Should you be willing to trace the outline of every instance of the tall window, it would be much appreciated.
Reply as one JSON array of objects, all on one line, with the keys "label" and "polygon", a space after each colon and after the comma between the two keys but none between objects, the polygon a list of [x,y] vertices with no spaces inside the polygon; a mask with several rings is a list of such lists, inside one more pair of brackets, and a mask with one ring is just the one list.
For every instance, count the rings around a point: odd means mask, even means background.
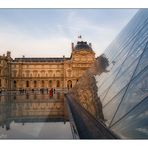
[{"label": "tall window", "polygon": [[45,75],[45,71],[41,71],[41,76],[44,77]]},{"label": "tall window", "polygon": [[29,87],[29,81],[26,81],[26,87]]},{"label": "tall window", "polygon": [[44,81],[42,79],[42,87],[44,87]]},{"label": "tall window", "polygon": [[37,77],[38,70],[37,72],[36,70],[34,71],[33,72],[34,77]]},{"label": "tall window", "polygon": [[49,70],[48,73],[49,73],[49,77],[53,76],[52,75],[52,70]]},{"label": "tall window", "polygon": [[16,88],[17,81],[16,83],[15,79],[13,83],[14,83],[14,88]]},{"label": "tall window", "polygon": [[57,88],[60,87],[60,82],[61,81],[57,80]]},{"label": "tall window", "polygon": [[70,80],[68,80],[67,85],[68,90],[69,89],[72,88],[72,81]]},{"label": "tall window", "polygon": [[58,69],[56,72],[56,76],[59,77],[60,77],[60,71]]},{"label": "tall window", "polygon": [[52,80],[50,80],[49,83],[49,87],[52,87]]},{"label": "tall window", "polygon": [[34,86],[36,89],[37,85],[37,81],[34,81]]}]

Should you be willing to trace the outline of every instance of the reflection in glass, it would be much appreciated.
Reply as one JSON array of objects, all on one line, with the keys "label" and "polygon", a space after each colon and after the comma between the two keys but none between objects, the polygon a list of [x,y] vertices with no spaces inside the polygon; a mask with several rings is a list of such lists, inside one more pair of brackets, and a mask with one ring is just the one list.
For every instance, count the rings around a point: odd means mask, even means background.
[{"label": "reflection in glass", "polygon": [[139,138],[145,139],[143,138],[147,139],[148,135],[148,97],[144,99],[144,101],[138,105],[135,109],[128,114],[120,121],[110,128],[115,132],[119,134],[121,138],[127,139],[141,139]]},{"label": "reflection in glass", "polygon": [[148,44],[147,47],[144,48],[146,48],[143,54],[138,66],[135,73],[134,72],[134,76],[135,76],[147,66],[148,66]]},{"label": "reflection in glass", "polygon": [[[147,104],[142,103],[148,95],[148,35],[148,9],[141,9],[132,19],[109,46],[104,53],[110,61],[110,65],[114,60],[115,63],[108,73],[102,74],[95,77],[97,82],[98,90],[98,96],[100,99],[103,106],[103,112],[106,120],[105,124],[110,127],[117,134],[124,138],[148,138],[148,121],[145,116],[143,119],[137,118],[137,114],[147,114],[146,104],[148,107],[148,103],[144,102]],[[125,91],[122,91],[124,87]],[[138,105],[140,107],[135,107]]]},{"label": "reflection in glass", "polygon": [[114,97],[104,108],[103,106],[103,111],[104,117],[106,121],[105,123],[106,123],[108,127],[110,123],[114,115],[114,114],[116,111],[120,102],[125,91],[125,87],[121,92]]},{"label": "reflection in glass", "polygon": [[137,61],[135,61],[131,67],[129,67],[128,71],[127,69],[125,73],[118,78],[117,77],[117,81],[116,79],[113,84],[109,90],[104,100],[103,101],[103,105],[105,105],[109,100],[113,98],[113,96],[114,96],[123,88],[128,84],[133,74],[133,72],[135,69],[137,65],[138,61],[138,58]]},{"label": "reflection in glass", "polygon": [[116,115],[114,121],[113,119],[113,123],[117,121],[119,119],[131,109],[141,101],[148,95],[148,69],[147,69],[144,71],[132,81],[124,97],[122,102]]}]

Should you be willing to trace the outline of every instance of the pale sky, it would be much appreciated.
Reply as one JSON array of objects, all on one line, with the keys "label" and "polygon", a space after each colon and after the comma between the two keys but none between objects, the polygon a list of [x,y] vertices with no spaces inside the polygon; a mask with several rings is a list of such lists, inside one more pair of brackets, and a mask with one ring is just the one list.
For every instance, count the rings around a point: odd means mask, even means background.
[{"label": "pale sky", "polygon": [[83,40],[86,41],[91,42],[94,50],[97,56],[99,56],[124,27],[135,14],[139,9],[0,9],[0,55],[4,54],[8,50],[12,52],[12,57],[22,57],[23,54],[26,57],[62,57],[64,54],[66,57],[70,56],[71,50],[71,42],[76,43],[78,35],[82,35]]}]

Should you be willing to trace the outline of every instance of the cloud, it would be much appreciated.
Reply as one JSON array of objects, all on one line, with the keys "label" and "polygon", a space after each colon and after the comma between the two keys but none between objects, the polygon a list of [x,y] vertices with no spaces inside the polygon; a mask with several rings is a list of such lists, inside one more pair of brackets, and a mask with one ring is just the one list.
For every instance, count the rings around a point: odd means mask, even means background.
[{"label": "cloud", "polygon": [[148,135],[148,129],[146,128],[137,128],[136,130],[145,134]]},{"label": "cloud", "polygon": [[148,116],[148,111],[147,110],[136,117],[139,118],[137,119],[144,118],[146,119]]},{"label": "cloud", "polygon": [[[64,11],[60,10],[61,11],[57,11],[55,16],[53,12],[53,17],[54,18],[50,17],[48,22],[47,17],[40,19],[40,22],[36,17],[34,21],[26,18],[21,24],[20,20],[18,24],[13,21],[13,23],[7,19],[2,19],[0,26],[0,54],[2,54],[8,50],[12,51],[12,57],[19,57],[23,55],[29,57],[31,56],[36,57],[48,57],[46,56],[53,57],[51,56],[58,57],[62,57],[63,55],[70,56],[71,50],[71,42],[77,42],[77,36],[81,34],[86,41],[91,42],[94,50],[98,57],[106,48],[119,32],[121,29],[128,20],[123,18],[123,23],[119,22],[123,25],[115,25],[119,27],[112,27],[113,23],[100,25],[98,21],[91,18],[92,13],[88,18],[87,13],[80,13],[80,10],[74,9],[69,9]],[[94,10],[88,10],[88,12],[92,12]],[[35,17],[32,14],[32,19]],[[41,24],[35,24],[34,22],[39,23]],[[57,19],[54,17],[60,17]],[[21,18],[21,15],[18,17]],[[95,11],[95,15],[97,15],[96,13]],[[51,12],[50,16],[52,16]]]}]

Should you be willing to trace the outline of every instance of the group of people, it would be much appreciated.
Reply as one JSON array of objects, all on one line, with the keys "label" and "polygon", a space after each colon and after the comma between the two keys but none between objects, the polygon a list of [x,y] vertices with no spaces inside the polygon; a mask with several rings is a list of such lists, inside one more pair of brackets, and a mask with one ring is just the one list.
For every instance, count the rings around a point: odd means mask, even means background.
[{"label": "group of people", "polygon": [[[49,88],[45,89],[41,89],[37,90],[33,89],[32,90],[20,89],[17,91],[13,91],[15,94],[19,92],[21,94],[25,94],[29,95],[29,93],[30,91],[34,93],[35,92],[37,91],[41,93],[42,94],[44,94],[46,91],[46,94],[49,94],[49,97],[52,98],[56,91],[55,88],[47,89]],[[5,91],[0,90],[0,94],[1,94]]]},{"label": "group of people", "polygon": [[26,93],[28,91],[25,89],[19,89],[20,94]]}]

